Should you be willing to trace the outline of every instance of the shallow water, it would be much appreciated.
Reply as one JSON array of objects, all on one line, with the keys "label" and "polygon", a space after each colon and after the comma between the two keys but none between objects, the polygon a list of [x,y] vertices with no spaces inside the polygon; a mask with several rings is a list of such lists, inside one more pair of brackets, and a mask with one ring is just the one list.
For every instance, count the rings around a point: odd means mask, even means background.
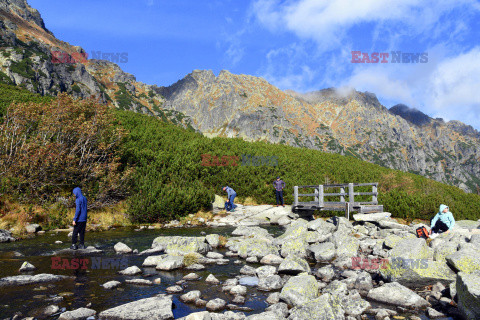
[{"label": "shallow water", "polygon": [[[66,232],[51,232],[21,241],[0,244],[0,277],[12,276],[21,274],[18,270],[24,261],[32,263],[37,269],[32,274],[46,273],[66,275],[73,278],[51,283],[1,288],[0,301],[0,318],[10,317],[19,311],[25,316],[36,316],[39,310],[51,304],[70,310],[86,306],[99,312],[119,305],[165,292],[166,287],[173,285],[187,274],[193,271],[201,276],[201,280],[184,283],[184,292],[173,295],[175,319],[204,309],[182,303],[178,299],[180,295],[192,290],[200,290],[202,294],[201,299],[208,300],[219,297],[229,302],[233,297],[222,292],[222,285],[210,285],[203,281],[211,272],[221,281],[239,275],[239,270],[246,264],[244,259],[240,265],[233,262],[238,258],[229,258],[230,263],[226,265],[206,265],[206,269],[198,271],[182,270],[165,272],[155,270],[155,268],[142,268],[144,275],[126,276],[118,274],[119,269],[91,269],[91,257],[110,258],[121,258],[113,251],[113,246],[120,241],[140,251],[150,248],[155,237],[176,235],[187,236],[200,236],[203,230],[208,234],[214,233],[229,236],[234,228],[224,227],[220,228],[180,228],[136,231],[131,227],[99,232],[90,232],[86,234],[85,245],[92,245],[105,252],[101,254],[82,256],[78,254],[63,254],[61,258],[90,258],[88,270],[70,270],[52,269],[52,257],[60,257],[56,252],[69,247],[70,243]],[[245,314],[261,313],[268,306],[265,300],[269,293],[259,291],[249,286],[245,304],[241,307],[248,307],[254,310]],[[123,283],[125,279],[140,278],[153,280],[159,276],[163,282],[159,285],[141,286]],[[124,255],[129,266],[141,266],[146,256]],[[101,284],[113,280],[122,282],[119,288],[111,290],[104,289]],[[265,228],[276,237],[283,233],[283,229],[276,227]],[[64,297],[63,301],[54,303],[51,299],[60,295]],[[17,251],[25,256],[20,257],[14,256]],[[54,244],[58,240],[62,240],[64,244]],[[225,253],[221,248],[216,252]],[[248,264],[254,267],[261,265]],[[429,319],[422,315],[421,319]],[[312,265],[312,269],[319,266]]]}]

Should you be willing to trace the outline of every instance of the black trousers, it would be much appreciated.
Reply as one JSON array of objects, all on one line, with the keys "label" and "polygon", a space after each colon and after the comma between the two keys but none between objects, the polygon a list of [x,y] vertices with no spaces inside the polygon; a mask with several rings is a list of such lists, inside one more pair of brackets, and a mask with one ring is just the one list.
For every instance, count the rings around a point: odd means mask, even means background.
[{"label": "black trousers", "polygon": [[79,244],[84,244],[84,240],[86,225],[86,221],[84,222],[76,222],[75,226],[74,227],[72,238],[72,244],[76,244],[77,242],[77,238],[79,235]]},{"label": "black trousers", "polygon": [[439,220],[437,220],[436,224],[433,226],[432,231],[432,232],[437,233],[441,233],[445,232],[449,230],[448,226],[446,224]]},{"label": "black trousers", "polygon": [[284,204],[283,193],[283,190],[280,191],[276,190],[275,190],[276,194],[276,204],[279,205],[277,204],[281,203],[283,207]]}]

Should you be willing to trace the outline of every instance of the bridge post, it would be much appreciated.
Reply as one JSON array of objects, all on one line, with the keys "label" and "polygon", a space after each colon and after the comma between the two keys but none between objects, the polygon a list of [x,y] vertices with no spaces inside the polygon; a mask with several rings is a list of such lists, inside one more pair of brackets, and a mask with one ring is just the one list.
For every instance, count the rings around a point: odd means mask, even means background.
[{"label": "bridge post", "polygon": [[298,186],[294,186],[294,207],[297,206],[298,206]]},{"label": "bridge post", "polygon": [[352,208],[353,210],[354,204],[354,185],[353,183],[349,183],[348,185],[349,191],[349,204],[350,208]]},{"label": "bridge post", "polygon": [[[372,197],[372,202],[375,202],[373,203],[378,204],[378,202],[377,195],[373,194]],[[377,193],[377,185],[375,184],[373,185],[372,186],[372,193]]]},{"label": "bridge post", "polygon": [[[345,196],[341,195],[340,198],[340,202],[345,202]],[[340,193],[345,193],[345,188],[343,187],[340,188]]]},{"label": "bridge post", "polygon": [[319,185],[318,188],[319,195],[318,196],[318,204],[320,208],[323,208],[324,206],[324,187],[323,185]]}]

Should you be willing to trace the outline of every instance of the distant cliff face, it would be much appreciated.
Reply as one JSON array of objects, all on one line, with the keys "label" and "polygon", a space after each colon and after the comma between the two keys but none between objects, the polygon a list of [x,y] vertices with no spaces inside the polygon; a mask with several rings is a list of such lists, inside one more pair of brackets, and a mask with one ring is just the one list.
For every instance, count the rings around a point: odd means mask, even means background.
[{"label": "distant cliff face", "polygon": [[217,77],[210,71],[200,71],[196,70],[171,86],[156,90],[165,98],[165,108],[179,111],[192,119],[194,127],[209,136],[241,137],[248,140],[264,140],[272,142],[304,147],[353,156],[388,167],[412,172],[454,185],[459,186],[468,191],[476,191],[476,185],[480,185],[480,135],[476,130],[457,121],[451,121],[447,123],[440,119],[432,119],[420,112],[404,106],[398,106],[390,110],[381,105],[374,94],[354,91],[339,91],[335,89],[328,89],[304,94],[282,91],[260,78],[244,75],[235,75],[223,70]]},{"label": "distant cliff face", "polygon": [[[333,88],[302,94],[291,91],[282,91],[261,78],[245,75],[235,75],[223,70],[217,77],[210,71],[196,70],[169,87],[158,87],[137,82],[134,76],[124,72],[115,64],[107,61],[82,59],[83,49],[59,40],[47,29],[38,11],[30,7],[25,0],[0,0],[0,81],[26,87],[30,91],[50,95],[66,92],[82,99],[94,95],[104,102],[118,108],[154,115],[186,127],[191,127],[209,136],[240,137],[247,140],[262,140],[353,156],[388,167],[413,172],[476,192],[480,181],[480,133],[471,127],[457,121],[444,122],[440,119],[432,119],[420,112],[399,104],[389,110],[381,105],[373,93],[346,90],[340,91]],[[51,53],[63,53],[75,60],[68,63],[59,63]]]}]

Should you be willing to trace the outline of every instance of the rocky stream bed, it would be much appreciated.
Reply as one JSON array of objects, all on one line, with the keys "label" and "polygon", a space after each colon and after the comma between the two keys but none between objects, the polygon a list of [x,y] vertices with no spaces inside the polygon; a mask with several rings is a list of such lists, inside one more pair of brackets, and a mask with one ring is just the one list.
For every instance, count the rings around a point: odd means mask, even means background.
[{"label": "rocky stream bed", "polygon": [[69,241],[66,232],[48,232],[30,239],[15,242],[7,230],[0,233],[0,267],[0,319],[113,319],[260,320],[289,319],[293,320],[334,319],[480,319],[480,221],[458,221],[453,231],[428,241],[415,237],[415,229],[421,225],[404,225],[391,218],[389,213],[354,215],[352,221],[339,217],[307,221],[292,214],[289,207],[239,206],[232,214],[202,222],[202,227],[188,227],[172,221],[167,229],[122,229],[87,233],[86,241],[90,248],[75,251],[67,249]]}]

